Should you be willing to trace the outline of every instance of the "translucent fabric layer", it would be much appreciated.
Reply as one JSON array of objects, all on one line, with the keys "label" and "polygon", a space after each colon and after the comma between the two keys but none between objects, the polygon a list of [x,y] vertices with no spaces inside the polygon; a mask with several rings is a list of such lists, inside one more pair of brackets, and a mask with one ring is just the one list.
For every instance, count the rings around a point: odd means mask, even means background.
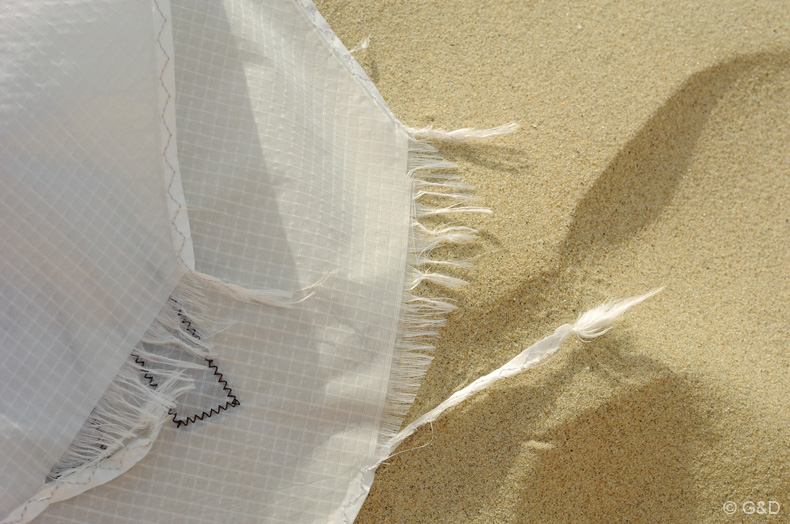
[{"label": "translucent fabric layer", "polygon": [[[153,447],[139,439],[96,466],[104,475],[117,458],[135,456],[136,466],[106,484],[92,479],[93,490],[48,507],[37,522],[323,522],[337,514],[359,472],[376,461],[397,419],[390,397],[416,388],[429,360],[418,354],[417,363],[396,364],[409,286],[414,197],[409,168],[411,137],[386,109],[374,88],[309,3],[287,1],[145,2],[81,2],[78,17],[44,5],[45,22],[23,12],[25,23],[38,24],[30,34],[48,30],[57,50],[35,41],[34,69],[47,87],[59,82],[70,89],[29,98],[74,101],[64,112],[100,115],[99,124],[51,124],[45,111],[25,114],[25,125],[61,144],[29,162],[46,162],[38,179],[4,161],[4,184],[14,184],[13,209],[2,218],[19,232],[34,213],[20,214],[22,187],[31,194],[50,188],[59,210],[65,198],[76,206],[74,221],[54,225],[48,236],[31,240],[29,249],[49,249],[39,257],[57,268],[69,260],[55,238],[90,225],[103,242],[94,264],[112,275],[62,269],[82,304],[107,303],[102,286],[117,300],[97,313],[114,314],[109,329],[97,330],[101,316],[80,332],[103,341],[102,354],[92,353],[89,381],[81,383],[59,375],[66,337],[56,332],[48,342],[53,353],[49,376],[33,367],[17,387],[24,388],[35,380],[62,381],[96,393],[81,399],[60,447],[38,460],[37,469],[22,461],[17,467],[31,478],[2,508],[10,510],[37,489],[137,343],[153,335],[144,334],[191,262],[204,285],[199,322],[180,311],[179,297],[169,312],[189,321],[192,336],[212,341],[203,372],[199,357],[185,369],[195,389],[178,400]],[[162,372],[149,358],[164,362],[171,355],[148,353],[135,359],[143,378]],[[62,63],[74,62],[85,71],[65,70],[60,81],[50,75],[59,56]],[[278,306],[250,299],[259,290],[277,290]],[[66,149],[87,151],[70,176],[62,166],[72,162]],[[30,304],[42,302],[32,289],[20,288]],[[61,500],[44,486],[37,499]],[[92,310],[74,309],[76,318],[91,319]],[[85,79],[95,76],[95,94],[85,90]],[[162,74],[174,66],[174,87]],[[175,120],[163,127],[163,117],[175,109]],[[117,303],[134,305],[132,319]],[[60,185],[48,186],[43,177],[59,177]],[[19,125],[7,132],[20,142]],[[65,427],[62,421],[47,420],[52,427]],[[70,48],[72,36],[84,44]],[[42,390],[42,404],[53,396]],[[124,242],[107,241],[122,233]],[[14,143],[14,155],[26,149]],[[147,453],[134,454],[139,443]]]},{"label": "translucent fabric layer", "polygon": [[0,230],[0,360],[0,467],[4,480],[0,493],[0,514],[25,501],[46,478],[167,299],[182,271],[174,256],[164,196],[160,143],[159,85],[153,44],[138,39],[140,29],[150,36],[154,22],[150,3],[141,2],[35,2],[10,0],[0,10]]}]

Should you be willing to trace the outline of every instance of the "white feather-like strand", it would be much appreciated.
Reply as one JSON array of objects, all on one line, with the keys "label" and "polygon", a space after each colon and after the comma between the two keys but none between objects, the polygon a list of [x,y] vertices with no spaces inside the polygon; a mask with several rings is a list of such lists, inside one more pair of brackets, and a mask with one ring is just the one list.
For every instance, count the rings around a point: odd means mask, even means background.
[{"label": "white feather-like strand", "polygon": [[467,142],[471,140],[482,140],[501,136],[513,133],[519,129],[520,125],[514,122],[486,129],[464,128],[451,131],[436,129],[431,125],[421,128],[406,128],[415,138],[429,139],[454,142]]}]

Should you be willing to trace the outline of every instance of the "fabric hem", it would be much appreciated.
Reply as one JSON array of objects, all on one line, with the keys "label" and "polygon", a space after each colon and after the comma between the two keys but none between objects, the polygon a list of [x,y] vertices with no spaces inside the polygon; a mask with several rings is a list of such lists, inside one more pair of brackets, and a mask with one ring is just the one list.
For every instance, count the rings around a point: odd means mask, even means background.
[{"label": "fabric hem", "polygon": [[438,248],[471,242],[477,238],[477,232],[471,228],[445,222],[437,226],[431,217],[445,218],[456,213],[490,213],[490,209],[474,204],[473,187],[463,182],[454,163],[445,161],[437,150],[426,141],[411,136],[409,140],[406,174],[411,185],[410,231],[404,287],[385,404],[381,420],[377,445],[370,465],[361,469],[351,482],[344,502],[330,518],[328,522],[351,524],[356,517],[371,487],[377,467],[391,453],[393,441],[399,434],[401,427],[433,358],[434,344],[448,316],[456,307],[449,298],[423,296],[417,289],[426,281],[448,289],[456,289],[466,284],[464,280],[450,275],[441,269],[449,267],[464,268],[471,266],[467,262],[434,258]]}]

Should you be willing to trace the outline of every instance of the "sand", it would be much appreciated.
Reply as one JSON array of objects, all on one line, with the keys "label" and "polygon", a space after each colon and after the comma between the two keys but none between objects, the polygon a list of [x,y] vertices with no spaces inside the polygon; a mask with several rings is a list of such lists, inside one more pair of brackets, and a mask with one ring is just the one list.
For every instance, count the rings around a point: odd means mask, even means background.
[{"label": "sand", "polygon": [[[438,147],[474,186],[494,215],[462,217],[462,223],[480,229],[481,240],[459,253],[475,262],[473,269],[454,272],[471,283],[452,295],[459,307],[448,320],[409,421],[605,298],[634,295],[664,284],[667,290],[629,313],[613,332],[589,344],[570,342],[545,365],[503,382],[442,416],[432,430],[423,429],[400,448],[409,449],[381,467],[357,523],[790,522],[790,181],[790,5],[774,1],[662,2],[641,4],[623,1],[579,3],[471,0],[450,2],[323,0],[317,6],[349,49],[370,34],[372,47],[356,55],[397,117],[409,126],[486,127],[514,121],[524,126],[519,132],[492,143]],[[735,502],[735,515],[724,512],[727,501]],[[744,510],[776,511],[780,514],[745,514]]]}]

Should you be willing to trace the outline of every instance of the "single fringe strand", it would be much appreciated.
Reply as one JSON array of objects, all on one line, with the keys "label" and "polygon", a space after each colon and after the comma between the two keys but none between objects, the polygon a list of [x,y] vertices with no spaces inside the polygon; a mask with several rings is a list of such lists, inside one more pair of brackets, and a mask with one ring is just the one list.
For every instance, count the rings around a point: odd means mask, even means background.
[{"label": "single fringe strand", "polygon": [[[404,441],[421,427],[436,420],[441,414],[498,381],[522,372],[532,367],[554,353],[569,335],[574,334],[584,340],[590,340],[607,332],[618,317],[628,309],[661,291],[661,288],[639,296],[603,304],[585,313],[573,324],[565,324],[556,329],[554,333],[524,350],[506,364],[486,375],[477,379],[451,396],[434,408],[409,424],[389,441],[391,453]],[[389,457],[389,455],[379,462],[377,466]]]},{"label": "single fringe strand", "polygon": [[512,122],[510,123],[486,129],[465,128],[452,131],[447,131],[440,129],[436,129],[431,125],[421,128],[412,128],[408,127],[407,130],[416,138],[466,143],[472,140],[482,140],[505,135],[513,133],[519,129],[519,124]]}]

